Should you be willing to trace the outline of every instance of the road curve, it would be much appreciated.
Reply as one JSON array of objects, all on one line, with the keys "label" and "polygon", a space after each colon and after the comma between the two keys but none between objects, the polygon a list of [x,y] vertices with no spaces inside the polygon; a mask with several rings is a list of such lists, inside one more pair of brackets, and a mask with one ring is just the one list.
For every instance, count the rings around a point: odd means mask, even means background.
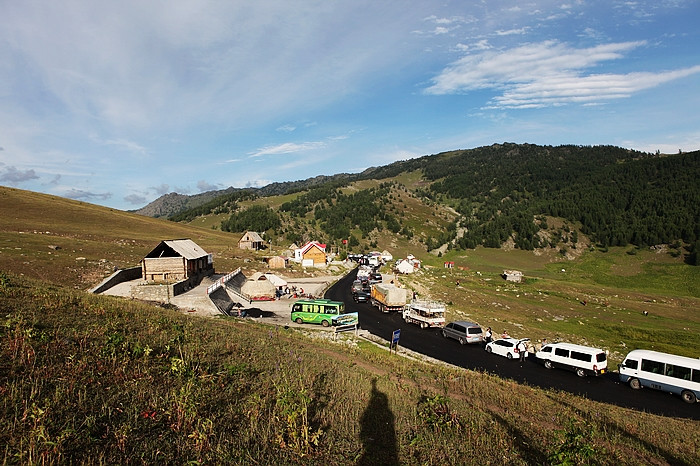
[{"label": "road curve", "polygon": [[572,372],[560,369],[548,370],[536,362],[532,355],[523,363],[486,353],[481,345],[460,345],[457,341],[443,338],[439,329],[421,329],[418,325],[405,323],[398,313],[382,313],[368,303],[354,303],[351,292],[351,285],[356,276],[357,268],[337,282],[326,293],[324,297],[345,302],[347,311],[358,311],[361,328],[389,342],[394,331],[400,329],[400,346],[436,359],[467,369],[484,371],[528,385],[548,389],[564,390],[593,400],[664,416],[700,420],[700,403],[689,405],[683,402],[679,397],[651,389],[633,390],[625,384],[620,383],[616,372],[612,372],[600,377],[578,377]]}]

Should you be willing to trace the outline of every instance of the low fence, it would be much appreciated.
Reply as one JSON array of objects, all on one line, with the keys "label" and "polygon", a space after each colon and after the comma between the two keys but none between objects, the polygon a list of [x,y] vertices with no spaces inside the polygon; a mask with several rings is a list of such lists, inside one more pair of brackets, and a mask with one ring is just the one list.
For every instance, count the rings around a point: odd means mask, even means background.
[{"label": "low fence", "polygon": [[220,278],[215,282],[207,288],[207,293],[208,295],[215,291],[223,286],[225,286],[227,282],[240,273],[241,273],[241,267],[232,272]]}]

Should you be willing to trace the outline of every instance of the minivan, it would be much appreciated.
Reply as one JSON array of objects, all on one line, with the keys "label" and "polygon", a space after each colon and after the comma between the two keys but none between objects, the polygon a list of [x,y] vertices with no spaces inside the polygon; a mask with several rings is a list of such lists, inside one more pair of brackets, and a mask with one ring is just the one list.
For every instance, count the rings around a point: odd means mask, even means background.
[{"label": "minivan", "polygon": [[448,323],[442,330],[443,337],[457,339],[461,345],[469,343],[481,343],[483,340],[483,332],[480,326],[476,323],[464,321],[456,321]]},{"label": "minivan", "polygon": [[606,352],[601,349],[568,343],[552,343],[544,346],[535,354],[536,358],[542,362],[547,369],[551,369],[555,367],[560,367],[574,371],[578,376],[583,377],[588,374],[597,376],[607,372],[607,357]]},{"label": "minivan", "polygon": [[637,349],[630,352],[619,366],[619,378],[622,383],[628,383],[631,388],[636,389],[647,387],[679,395],[683,401],[693,404],[700,400],[700,359],[693,358],[654,351]]}]

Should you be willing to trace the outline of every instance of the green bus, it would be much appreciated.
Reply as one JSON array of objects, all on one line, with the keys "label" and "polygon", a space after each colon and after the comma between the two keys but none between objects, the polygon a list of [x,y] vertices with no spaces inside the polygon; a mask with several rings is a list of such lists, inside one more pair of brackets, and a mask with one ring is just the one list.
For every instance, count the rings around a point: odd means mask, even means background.
[{"label": "green bus", "polygon": [[291,311],[291,320],[299,324],[306,323],[313,323],[320,324],[326,327],[334,325],[349,325],[356,324],[358,320],[358,313],[352,313],[346,314],[344,303],[342,302],[325,299],[313,299],[309,300],[299,300],[292,304]]}]

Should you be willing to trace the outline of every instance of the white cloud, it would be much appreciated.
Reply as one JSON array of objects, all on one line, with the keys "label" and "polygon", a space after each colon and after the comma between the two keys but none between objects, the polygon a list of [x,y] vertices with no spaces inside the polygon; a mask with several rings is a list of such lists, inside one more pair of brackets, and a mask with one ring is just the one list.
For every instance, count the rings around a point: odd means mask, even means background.
[{"label": "white cloud", "polygon": [[302,152],[319,149],[325,147],[325,142],[317,142],[293,143],[285,143],[277,145],[264,147],[250,154],[251,157],[259,157],[265,155],[273,155]]},{"label": "white cloud", "polygon": [[131,152],[143,155],[146,155],[148,152],[146,148],[135,142],[131,141],[121,138],[117,139],[113,139],[104,141],[104,144],[121,148]]},{"label": "white cloud", "polygon": [[604,61],[619,59],[627,52],[646,43],[641,41],[606,44],[588,48],[576,49],[556,41],[546,41],[539,43],[526,45],[502,51],[489,51],[468,55],[454,62],[433,79],[433,85],[426,89],[425,93],[438,95],[461,93],[479,89],[494,89],[503,93],[493,99],[490,106],[504,108],[524,108],[554,106],[569,103],[589,103],[626,97],[632,94],[700,71],[699,66],[678,70],[657,73],[647,72],[638,72],[623,74],[595,74],[585,75],[584,72]]}]

